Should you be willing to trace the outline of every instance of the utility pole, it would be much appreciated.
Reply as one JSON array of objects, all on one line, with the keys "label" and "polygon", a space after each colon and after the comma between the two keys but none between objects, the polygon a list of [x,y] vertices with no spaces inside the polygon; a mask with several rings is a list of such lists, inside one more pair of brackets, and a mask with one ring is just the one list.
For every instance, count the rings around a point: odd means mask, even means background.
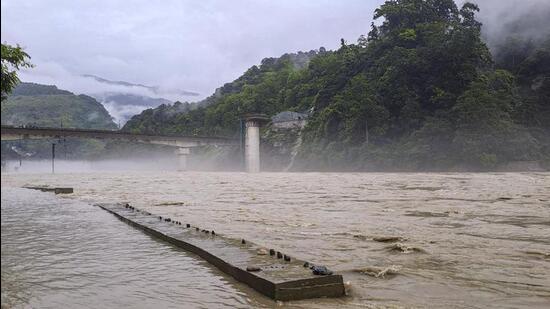
[{"label": "utility pole", "polygon": [[55,145],[57,144],[53,143],[52,144],[52,163],[51,161],[52,174],[56,173],[55,172]]}]

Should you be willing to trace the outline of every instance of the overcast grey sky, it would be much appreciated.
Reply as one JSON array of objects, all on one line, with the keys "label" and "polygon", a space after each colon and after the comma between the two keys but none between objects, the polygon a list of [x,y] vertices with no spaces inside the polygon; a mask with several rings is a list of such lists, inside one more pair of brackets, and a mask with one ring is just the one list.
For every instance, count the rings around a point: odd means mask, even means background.
[{"label": "overcast grey sky", "polygon": [[[368,32],[373,12],[384,0],[270,0],[203,0],[199,1],[171,0],[156,1],[134,0],[114,1],[58,0],[1,0],[1,41],[13,44],[21,44],[31,56],[36,68],[22,74],[22,80],[56,84],[60,87],[77,92],[93,92],[98,85],[90,80],[79,78],[79,74],[93,74],[109,79],[160,86],[166,89],[180,89],[200,92],[202,97],[210,95],[215,88],[238,77],[250,66],[259,63],[263,57],[278,56],[286,52],[305,51],[323,46],[329,49],[337,48],[341,37],[353,43],[359,35]],[[482,10],[485,4],[499,7],[500,11],[517,10],[517,4],[550,2],[550,0],[479,0]],[[180,97],[166,93],[169,99],[197,99]]]},{"label": "overcast grey sky", "polygon": [[49,81],[41,75],[94,74],[108,79],[178,88],[200,92],[203,96],[211,94],[215,88],[236,78],[252,65],[269,56],[279,56],[286,52],[316,49],[323,45],[329,49],[338,47],[340,37],[354,42],[359,35],[368,32],[373,10],[383,1],[350,0],[346,1],[300,1],[292,0],[262,1],[254,0],[232,1],[96,1],[83,1],[1,0],[1,29],[2,42],[17,43],[24,47],[37,65],[34,73],[24,74],[25,78],[40,81]]}]

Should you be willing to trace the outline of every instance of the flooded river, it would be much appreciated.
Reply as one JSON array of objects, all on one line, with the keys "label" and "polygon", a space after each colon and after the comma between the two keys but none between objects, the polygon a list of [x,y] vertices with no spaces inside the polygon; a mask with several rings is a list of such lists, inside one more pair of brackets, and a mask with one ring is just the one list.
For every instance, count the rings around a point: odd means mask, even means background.
[{"label": "flooded river", "polygon": [[[240,173],[112,172],[59,174],[2,174],[2,305],[47,308],[127,307],[144,308],[196,307],[201,308],[233,307],[344,308],[550,308],[550,173],[450,173],[446,174],[378,173],[272,173],[250,174]],[[338,299],[322,299],[275,303],[229,277],[194,256],[165,243],[160,242],[121,222],[92,204],[97,202],[128,202],[141,209],[283,250],[291,255],[325,265],[342,274],[352,287],[348,296]],[[64,197],[19,188],[26,185],[74,186],[75,193]]]}]

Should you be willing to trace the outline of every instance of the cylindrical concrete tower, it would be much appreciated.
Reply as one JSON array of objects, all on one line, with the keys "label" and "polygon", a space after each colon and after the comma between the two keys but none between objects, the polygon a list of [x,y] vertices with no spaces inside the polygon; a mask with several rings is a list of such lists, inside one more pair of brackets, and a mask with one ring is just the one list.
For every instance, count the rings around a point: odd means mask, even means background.
[{"label": "cylindrical concrete tower", "polygon": [[260,134],[259,130],[260,126],[259,122],[254,120],[247,120],[245,124],[246,128],[245,158],[247,172],[251,172],[252,173],[260,171]]},{"label": "cylindrical concrete tower", "polygon": [[260,171],[260,126],[269,119],[263,115],[248,115],[244,117],[245,121],[246,132],[245,143],[245,157],[246,171],[251,173],[255,173]]}]

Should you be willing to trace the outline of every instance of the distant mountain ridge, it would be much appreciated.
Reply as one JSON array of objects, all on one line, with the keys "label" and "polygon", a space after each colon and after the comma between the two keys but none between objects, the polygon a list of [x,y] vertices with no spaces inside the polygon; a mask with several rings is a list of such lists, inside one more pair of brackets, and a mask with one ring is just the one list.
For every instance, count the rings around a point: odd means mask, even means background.
[{"label": "distant mountain ridge", "polygon": [[[199,93],[183,90],[176,90],[172,92],[167,92],[159,87],[124,81],[115,81],[91,74],[82,74],[83,77],[92,79],[100,83],[108,85],[121,86],[113,91],[100,91],[93,93],[89,93],[104,106],[120,125],[124,124],[133,116],[141,113],[144,109],[151,108],[156,108],[164,104],[169,105],[174,102],[161,97],[165,95],[192,96],[198,96]],[[136,93],[136,87],[147,91],[140,91]]]},{"label": "distant mountain ridge", "polygon": [[126,121],[135,115],[141,113],[144,109],[151,108],[155,108],[163,104],[167,105],[172,104],[172,101],[162,98],[154,98],[146,96],[127,93],[103,93],[99,94],[94,94],[93,97],[100,102],[106,108],[116,121],[123,125]]},{"label": "distant mountain ridge", "polygon": [[[148,86],[148,85],[132,83],[124,81],[114,81],[103,78],[95,75],[89,74],[84,74],[80,76],[82,76],[87,78],[91,78],[101,83],[105,83],[106,84],[122,86],[131,87],[138,87],[150,90],[151,91],[156,94],[160,93],[159,89],[161,89],[157,86]],[[200,95],[199,93],[191,91],[183,90],[179,90],[176,92],[180,95],[187,96],[196,96]]]},{"label": "distant mountain ridge", "polygon": [[69,91],[65,90],[58,89],[56,85],[45,85],[41,84],[31,83],[22,82],[15,88],[11,94],[11,96],[16,96],[20,95],[24,96],[39,95],[73,95],[73,93]]},{"label": "distant mountain ridge", "polygon": [[122,106],[141,106],[150,108],[151,107],[156,107],[162,104],[172,104],[172,101],[162,98],[151,98],[151,97],[132,94],[126,93],[106,93],[101,96],[97,95],[93,95],[96,99],[107,102],[113,101]]}]

